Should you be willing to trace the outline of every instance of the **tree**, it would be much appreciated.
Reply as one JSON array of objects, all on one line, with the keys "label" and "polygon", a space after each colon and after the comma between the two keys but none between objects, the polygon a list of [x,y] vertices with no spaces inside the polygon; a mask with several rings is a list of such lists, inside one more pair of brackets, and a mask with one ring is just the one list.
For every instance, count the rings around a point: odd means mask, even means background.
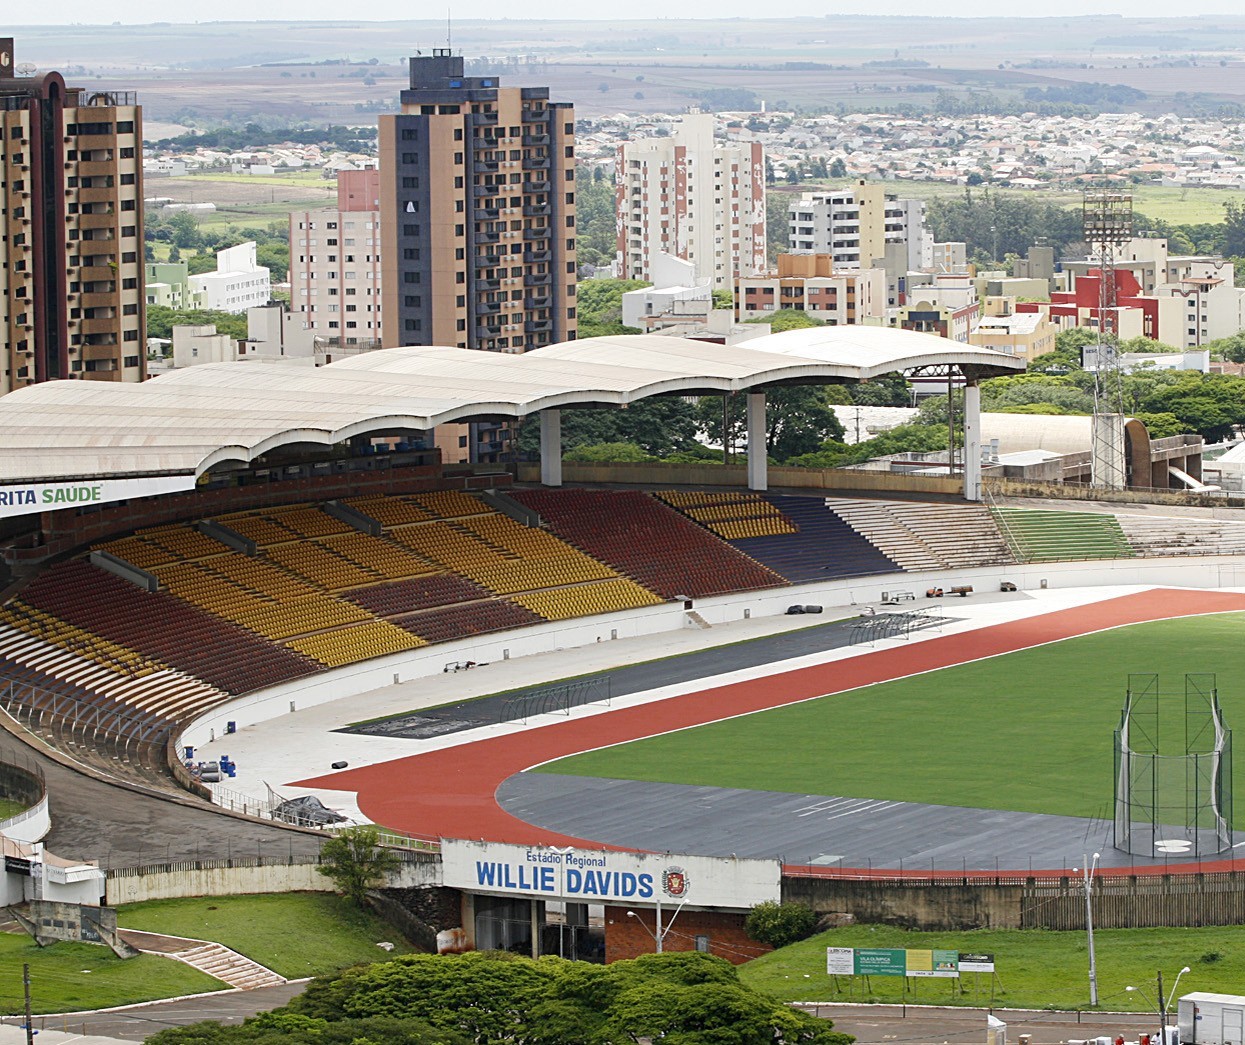
[{"label": "tree", "polygon": [[237,341],[248,336],[246,316],[217,310],[176,310],[166,306],[148,305],[147,310],[147,328],[146,333],[147,337],[171,338],[173,326],[199,326],[211,324],[215,326],[217,333],[224,334]]},{"label": "tree", "polygon": [[[578,447],[622,443],[635,444],[646,456],[665,457],[672,453],[691,451],[697,447],[698,422],[696,408],[680,396],[653,396],[630,404],[624,409],[566,409],[562,411],[562,445],[566,454]],[[539,418],[533,414],[521,424],[518,445],[520,451],[529,456],[539,454]]]},{"label": "tree", "polygon": [[768,323],[773,333],[825,325],[824,321],[811,317],[803,310],[785,308],[772,312],[768,312],[746,321],[757,324]]},{"label": "tree", "polygon": [[[841,440],[844,434],[842,426],[819,386],[795,386],[766,389],[766,455],[779,461],[816,451],[821,444],[829,440]],[[730,445],[734,448],[741,448],[746,441],[746,417],[743,403],[732,396],[725,405],[721,396],[705,396],[698,401],[698,412],[701,428],[712,442],[724,445],[723,428],[724,411],[728,416]]]},{"label": "tree", "polygon": [[844,161],[841,157],[836,157],[829,166],[828,176],[832,179],[844,179],[849,175]]},{"label": "tree", "polygon": [[753,939],[778,949],[807,938],[815,932],[818,918],[807,904],[792,902],[782,903],[767,901],[753,907],[746,918],[745,931]]},{"label": "tree", "polygon": [[612,443],[582,445],[574,448],[565,453],[564,458],[569,461],[606,463],[619,462],[648,462],[656,460],[635,443],[625,442],[610,442]]},{"label": "tree", "polygon": [[383,882],[385,875],[398,866],[399,858],[395,851],[379,848],[379,830],[373,825],[363,825],[343,830],[328,840],[321,849],[321,863],[316,867],[319,873],[331,879],[342,894],[360,906],[364,905],[367,890]]}]

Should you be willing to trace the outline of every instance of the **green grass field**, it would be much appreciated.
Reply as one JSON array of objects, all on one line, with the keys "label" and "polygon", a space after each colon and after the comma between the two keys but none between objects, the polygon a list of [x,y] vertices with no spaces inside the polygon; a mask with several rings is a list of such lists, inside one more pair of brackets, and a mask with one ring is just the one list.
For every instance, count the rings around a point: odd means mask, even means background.
[{"label": "green grass field", "polygon": [[387,953],[375,945],[380,941],[394,943],[393,955],[412,950],[398,931],[372,915],[358,910],[339,896],[322,893],[297,893],[152,901],[119,907],[118,922],[123,927],[219,942],[289,978],[318,975],[361,962],[381,960]]},{"label": "green grass field", "polygon": [[226,989],[226,985],[177,961],[146,954],[126,961],[116,957],[106,947],[88,944],[58,943],[41,949],[27,935],[0,933],[0,1013],[15,1014],[22,1010],[22,965],[30,964],[32,988],[32,1010],[38,1014],[93,1009]]},{"label": "green grass field", "polygon": [[[1223,614],[1131,626],[678,732],[571,757],[543,766],[540,772],[927,803],[1080,816],[1102,815],[1112,794],[1113,742],[1129,673],[1159,672],[1164,691],[1182,691],[1185,672],[1215,672],[1227,726],[1245,727],[1245,614]],[[1245,826],[1245,794],[1236,807],[1236,826]],[[964,638],[966,656],[972,654],[972,635]],[[1183,699],[1168,706],[1183,713]]]},{"label": "green grass field", "polygon": [[[740,979],[783,1000],[909,1002],[929,1004],[985,1005],[990,1002],[991,980],[986,974],[967,974],[959,980],[909,980],[886,977],[870,976],[867,990],[863,978],[840,978],[837,990],[825,971],[825,947],[943,948],[995,954],[997,980],[994,984],[994,1005],[1002,1007],[1078,1009],[1088,1007],[1087,947],[1085,933],[1030,930],[987,930],[939,933],[912,932],[888,926],[854,926],[826,932],[741,966]],[[1163,928],[1098,931],[1094,934],[1101,1009],[1120,1011],[1147,1011],[1156,993],[1155,972],[1162,969],[1168,990],[1177,972],[1186,965],[1192,970],[1180,980],[1180,990],[1234,993],[1245,978],[1245,953],[1237,926],[1188,929]],[[1138,987],[1147,997],[1124,991],[1129,985]]]}]

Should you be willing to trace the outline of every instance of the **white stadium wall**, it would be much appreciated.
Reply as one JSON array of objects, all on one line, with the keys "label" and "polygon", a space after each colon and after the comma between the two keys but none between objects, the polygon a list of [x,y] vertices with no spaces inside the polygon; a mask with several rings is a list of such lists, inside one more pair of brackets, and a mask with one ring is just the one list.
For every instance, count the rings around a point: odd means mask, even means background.
[{"label": "white stadium wall", "polygon": [[[354,664],[315,676],[287,683],[220,705],[191,722],[177,740],[178,746],[202,746],[224,735],[230,721],[239,730],[301,709],[344,699],[399,682],[441,674],[448,664],[469,662],[495,667],[505,660],[625,638],[672,632],[691,625],[681,605],[676,603],[605,615],[537,625],[453,643],[439,644]],[[884,591],[912,591],[921,605],[926,587],[969,584],[981,592],[997,590],[1001,581],[1011,581],[1021,590],[1118,585],[1134,585],[1209,588],[1245,586],[1245,558],[1229,556],[1181,557],[1171,558],[1099,560],[999,566],[923,572],[901,572],[698,599],[693,608],[709,624],[721,624],[745,618],[782,615],[791,604],[817,604],[834,611],[880,601]],[[497,691],[507,688],[506,679],[498,677]]]}]

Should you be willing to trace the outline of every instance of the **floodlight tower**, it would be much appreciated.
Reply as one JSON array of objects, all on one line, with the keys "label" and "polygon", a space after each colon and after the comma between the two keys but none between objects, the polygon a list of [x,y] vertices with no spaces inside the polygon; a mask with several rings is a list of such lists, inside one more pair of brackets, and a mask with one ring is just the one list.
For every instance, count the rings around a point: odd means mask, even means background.
[{"label": "floodlight tower", "polygon": [[1114,489],[1125,488],[1127,480],[1124,428],[1122,375],[1116,346],[1107,337],[1114,333],[1118,342],[1116,260],[1117,250],[1132,237],[1132,194],[1092,189],[1086,191],[1083,198],[1083,235],[1099,267],[1098,342],[1093,352],[1095,368],[1094,409],[1092,435],[1092,486]]}]

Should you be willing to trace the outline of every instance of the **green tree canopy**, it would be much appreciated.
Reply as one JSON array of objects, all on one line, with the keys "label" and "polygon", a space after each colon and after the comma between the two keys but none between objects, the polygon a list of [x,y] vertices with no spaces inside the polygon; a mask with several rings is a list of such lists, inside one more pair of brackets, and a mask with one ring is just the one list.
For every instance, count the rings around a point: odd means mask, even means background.
[{"label": "green tree canopy", "polygon": [[399,860],[398,853],[379,847],[379,830],[370,824],[344,829],[327,840],[321,850],[321,862],[316,866],[319,873],[331,879],[341,893],[360,906],[364,904],[367,890],[383,883],[386,873],[397,867]]}]

